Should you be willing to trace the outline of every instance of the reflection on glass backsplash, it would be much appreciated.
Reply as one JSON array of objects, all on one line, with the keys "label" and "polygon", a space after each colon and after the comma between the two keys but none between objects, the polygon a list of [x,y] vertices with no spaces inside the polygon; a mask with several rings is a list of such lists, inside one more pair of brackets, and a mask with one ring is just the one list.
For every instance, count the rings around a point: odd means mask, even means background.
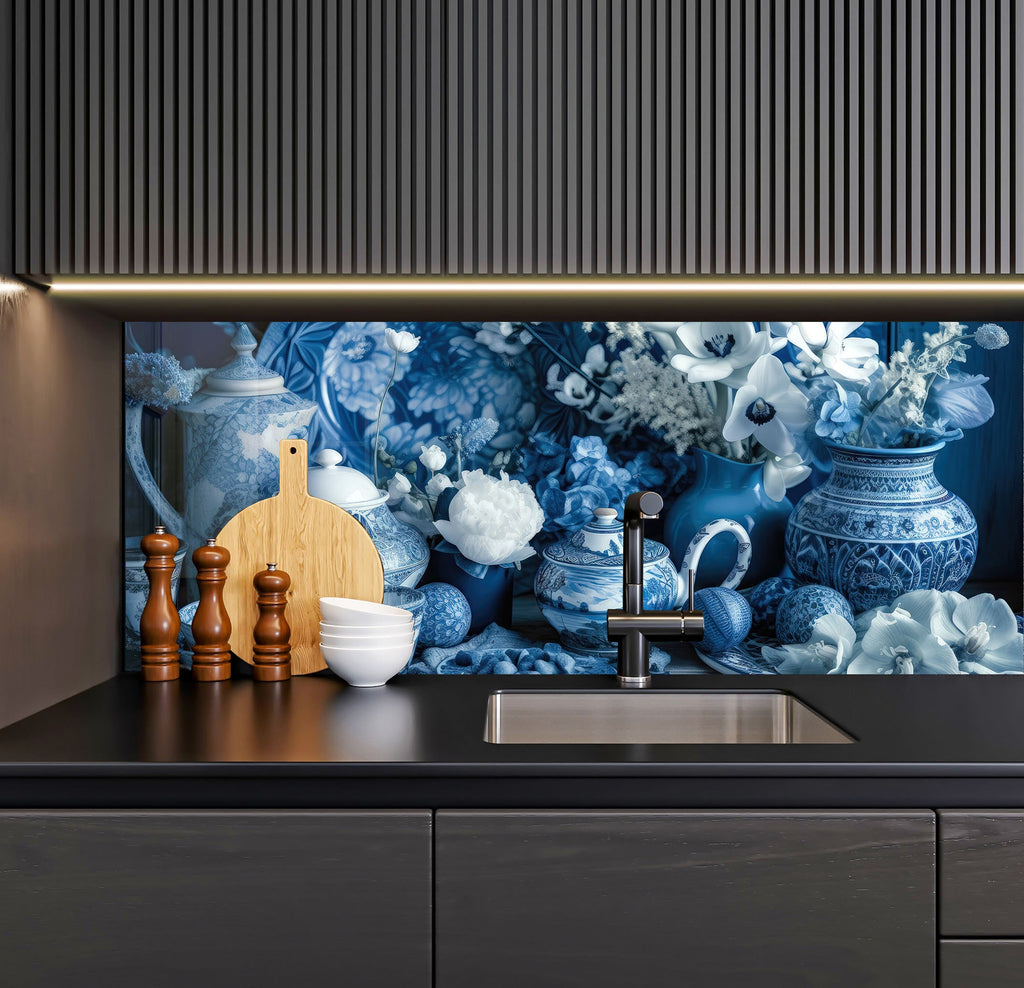
[{"label": "reflection on glass backsplash", "polygon": [[[709,632],[695,650],[668,643],[656,666],[677,672],[935,674],[1022,672],[1024,650],[1015,613],[1021,609],[1022,323],[302,323],[247,324],[131,324],[126,335],[126,537],[143,535],[158,517],[179,528],[190,551],[243,507],[275,492],[277,440],[306,436],[318,485],[380,537],[386,577],[456,588],[450,593],[431,592],[412,672],[611,672],[616,656],[603,631],[607,575],[621,570],[621,511],[630,491],[654,489],[666,499],[663,515],[646,530],[646,606],[685,606],[685,562],[699,556],[696,579]],[[401,567],[401,544],[430,545],[429,567]],[[196,599],[194,576],[185,564],[178,604]],[[724,517],[741,535],[707,537],[708,527]],[[748,539],[750,563],[736,573],[737,544]]]}]

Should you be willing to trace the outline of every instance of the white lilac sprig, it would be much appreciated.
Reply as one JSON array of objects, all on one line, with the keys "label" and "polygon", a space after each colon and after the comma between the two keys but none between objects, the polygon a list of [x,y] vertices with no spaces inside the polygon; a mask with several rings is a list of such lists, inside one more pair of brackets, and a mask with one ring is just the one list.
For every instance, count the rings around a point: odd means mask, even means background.
[{"label": "white lilac sprig", "polygon": [[401,355],[413,352],[418,346],[420,342],[420,337],[408,331],[397,331],[391,327],[385,327],[385,342],[388,348],[394,352],[394,358],[389,378],[382,394],[377,413],[373,452],[374,480],[376,486],[380,486],[378,462],[380,450],[380,435],[383,410],[390,389],[394,381]]}]

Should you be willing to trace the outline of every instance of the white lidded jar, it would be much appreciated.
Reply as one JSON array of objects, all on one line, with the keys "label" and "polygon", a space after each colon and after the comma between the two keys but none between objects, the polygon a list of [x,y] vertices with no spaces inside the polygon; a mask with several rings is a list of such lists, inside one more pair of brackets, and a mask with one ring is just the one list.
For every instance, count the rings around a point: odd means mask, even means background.
[{"label": "white lidded jar", "polygon": [[388,586],[415,587],[425,572],[429,559],[429,549],[425,539],[415,528],[398,520],[387,505],[387,495],[378,490],[371,479],[353,468],[344,466],[342,454],[334,449],[323,449],[315,455],[308,473],[308,488],[310,495],[332,502],[350,512],[371,536],[383,562],[385,582]]}]

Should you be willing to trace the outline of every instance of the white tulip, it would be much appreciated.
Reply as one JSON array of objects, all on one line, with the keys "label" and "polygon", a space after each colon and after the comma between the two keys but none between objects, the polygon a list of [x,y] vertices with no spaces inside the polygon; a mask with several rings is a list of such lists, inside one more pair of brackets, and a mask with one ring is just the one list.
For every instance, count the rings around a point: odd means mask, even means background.
[{"label": "white tulip", "polygon": [[419,462],[427,469],[432,472],[443,469],[447,461],[447,457],[444,451],[437,445],[424,446],[419,456]]}]

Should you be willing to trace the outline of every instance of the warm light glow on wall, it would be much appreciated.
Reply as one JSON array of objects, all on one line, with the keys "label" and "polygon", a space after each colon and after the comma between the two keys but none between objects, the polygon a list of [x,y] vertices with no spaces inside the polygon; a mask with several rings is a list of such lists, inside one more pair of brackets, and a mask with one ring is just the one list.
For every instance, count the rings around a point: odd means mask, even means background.
[{"label": "warm light glow on wall", "polygon": [[108,278],[54,280],[51,291],[72,294],[134,295],[179,293],[243,295],[285,293],[346,296],[372,293],[422,295],[485,296],[489,294],[595,296],[631,294],[641,296],[714,294],[824,296],[837,293],[866,295],[965,294],[994,293],[1024,296],[1024,278],[993,278],[970,276],[959,278],[920,278],[758,279],[737,279],[727,276],[708,278],[667,279],[658,277],[633,278],[511,277],[498,279],[482,277],[404,277],[335,279],[319,278],[296,280],[252,279],[242,276],[225,280],[198,278],[130,279]]}]

